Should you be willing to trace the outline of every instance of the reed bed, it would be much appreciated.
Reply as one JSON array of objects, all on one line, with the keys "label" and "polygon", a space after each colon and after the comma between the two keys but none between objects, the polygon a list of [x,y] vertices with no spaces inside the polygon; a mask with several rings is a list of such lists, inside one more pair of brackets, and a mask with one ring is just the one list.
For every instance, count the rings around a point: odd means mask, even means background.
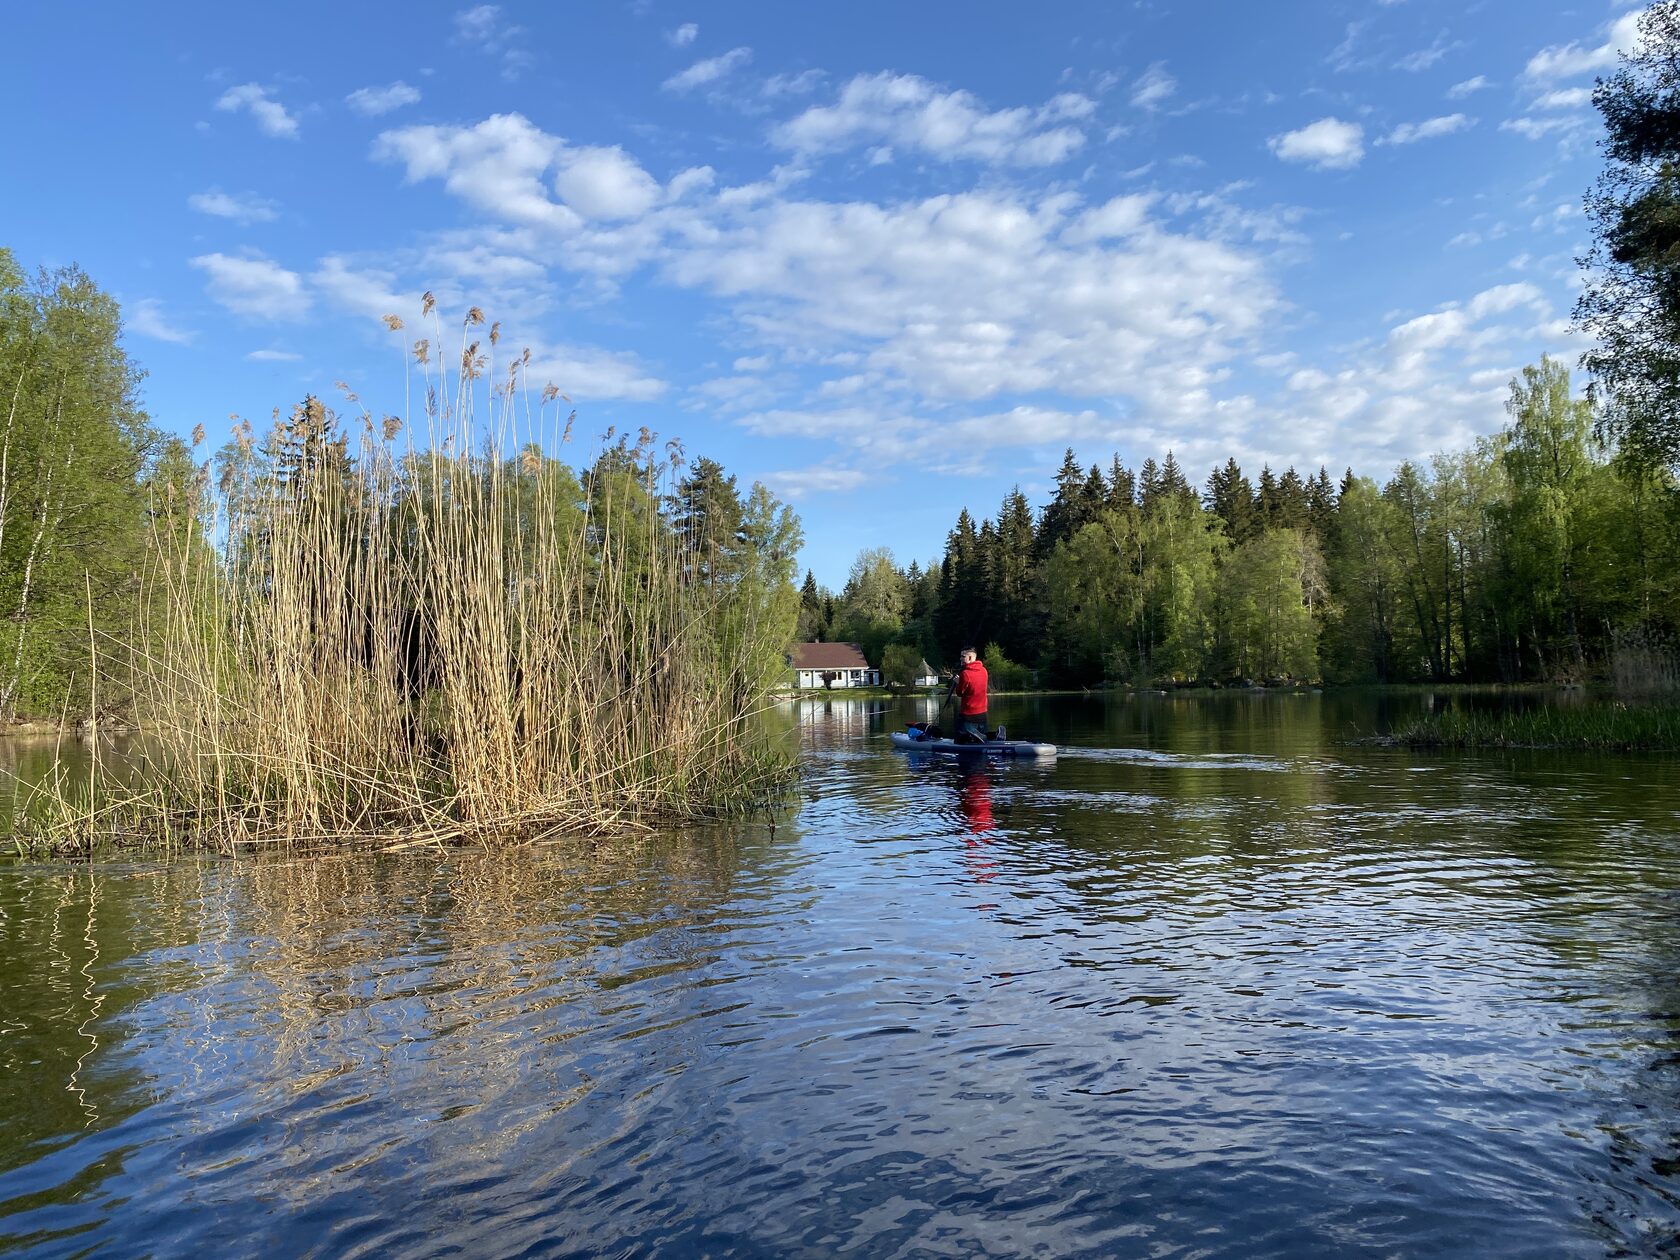
[{"label": "reed bed", "polygon": [[760,721],[790,628],[776,612],[775,581],[696,582],[694,555],[661,506],[682,465],[680,447],[611,437],[582,479],[550,453],[570,439],[575,415],[555,387],[527,388],[528,353],[497,365],[498,331],[475,308],[464,321],[460,347],[440,364],[441,329],[428,294],[435,334],[408,347],[411,392],[424,399],[421,441],[406,417],[374,417],[345,386],[345,417],[312,399],[276,423],[264,440],[240,421],[231,447],[157,509],[140,618],[126,643],[94,643],[104,671],[127,678],[142,748],[139,767],[51,785],[35,839],[59,848],[119,839],[219,847],[373,840],[394,847],[634,828],[737,811],[764,800],[789,779],[791,762]]},{"label": "reed bed", "polygon": [[1423,716],[1392,732],[1390,742],[1417,747],[1462,748],[1536,748],[1593,751],[1680,751],[1680,706],[1666,705],[1581,704],[1564,707],[1544,707],[1513,713],[1460,712],[1450,711]]}]

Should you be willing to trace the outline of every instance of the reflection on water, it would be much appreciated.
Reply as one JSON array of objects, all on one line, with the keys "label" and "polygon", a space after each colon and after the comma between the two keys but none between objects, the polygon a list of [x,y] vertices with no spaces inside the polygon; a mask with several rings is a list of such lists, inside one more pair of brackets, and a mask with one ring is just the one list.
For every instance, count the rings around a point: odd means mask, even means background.
[{"label": "reflection on water", "polygon": [[773,829],[763,823],[608,844],[438,857],[13,867],[0,878],[0,1247],[38,1254],[872,1254],[1597,1256],[1663,1254],[1680,1246],[1680,793],[1673,759],[1414,754],[1340,744],[1426,701],[1302,695],[996,702],[1011,730],[1064,745],[1055,763],[981,763],[892,750],[884,733],[925,714],[919,702],[827,701],[793,710],[806,751],[801,807]]}]

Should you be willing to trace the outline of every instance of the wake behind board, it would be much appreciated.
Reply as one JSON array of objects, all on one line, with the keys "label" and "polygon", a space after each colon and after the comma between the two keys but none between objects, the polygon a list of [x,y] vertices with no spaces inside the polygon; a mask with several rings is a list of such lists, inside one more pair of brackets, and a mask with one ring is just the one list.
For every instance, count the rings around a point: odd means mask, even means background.
[{"label": "wake behind board", "polygon": [[1025,758],[1055,757],[1056,745],[1017,740],[989,740],[983,743],[960,743],[948,738],[917,738],[907,732],[893,732],[890,739],[895,747],[910,750],[958,755],[978,755]]}]

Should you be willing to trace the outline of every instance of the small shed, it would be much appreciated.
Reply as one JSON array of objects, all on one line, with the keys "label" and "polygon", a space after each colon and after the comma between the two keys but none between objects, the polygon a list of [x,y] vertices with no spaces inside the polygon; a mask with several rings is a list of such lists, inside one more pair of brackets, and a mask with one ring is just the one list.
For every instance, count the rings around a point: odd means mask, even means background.
[{"label": "small shed", "polygon": [[940,681],[936,673],[923,658],[918,663],[913,681],[914,686],[922,688],[929,688],[938,686]]},{"label": "small shed", "polygon": [[792,657],[796,688],[845,688],[879,686],[881,681],[880,671],[869,666],[859,645],[854,643],[813,642],[796,645]]}]

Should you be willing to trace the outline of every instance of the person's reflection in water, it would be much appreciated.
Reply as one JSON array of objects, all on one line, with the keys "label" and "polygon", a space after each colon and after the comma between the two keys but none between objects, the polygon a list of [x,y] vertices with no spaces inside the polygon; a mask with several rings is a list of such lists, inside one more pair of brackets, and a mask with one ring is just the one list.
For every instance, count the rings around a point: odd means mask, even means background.
[{"label": "person's reflection in water", "polygon": [[[987,852],[996,825],[993,814],[991,773],[989,765],[982,763],[961,767],[957,784],[959,808],[967,824],[966,847],[968,851],[964,865],[976,883],[985,884],[997,875],[997,863]],[[996,905],[985,905],[982,909],[994,909]]]}]

